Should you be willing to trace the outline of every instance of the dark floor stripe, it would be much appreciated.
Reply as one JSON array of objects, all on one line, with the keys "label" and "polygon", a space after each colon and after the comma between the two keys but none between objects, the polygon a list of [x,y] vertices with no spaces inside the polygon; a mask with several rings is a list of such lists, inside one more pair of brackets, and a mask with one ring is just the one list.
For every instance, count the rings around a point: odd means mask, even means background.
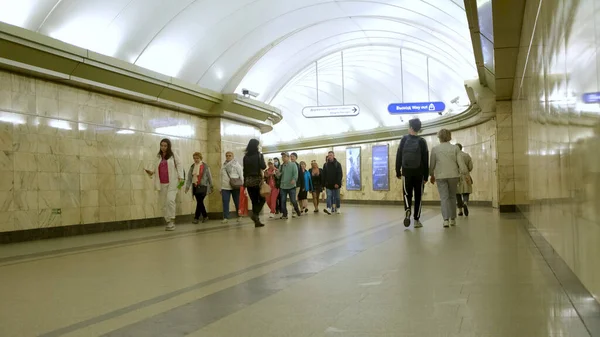
[{"label": "dark floor stripe", "polygon": [[529,233],[530,237],[559,282],[589,333],[591,337],[600,337],[600,304],[593,297],[559,254],[555,251],[551,245],[535,227],[523,216],[523,222],[525,230]]},{"label": "dark floor stripe", "polygon": [[386,241],[401,232],[405,228],[398,226],[384,228],[364,237],[354,238],[346,244],[297,262],[247,281],[199,299],[114,331],[105,335],[110,337],[141,336],[150,337],[185,336],[214,322],[230,315],[316,274],[338,263]]},{"label": "dark floor stripe", "polygon": [[[254,224],[252,223],[238,223],[240,224],[228,225],[223,225],[189,230],[174,232],[163,232],[159,234],[143,237],[120,240],[99,243],[82,246],[65,248],[27,254],[17,255],[8,257],[0,258],[0,266],[12,265],[21,262],[29,262],[33,259],[35,260],[54,257],[58,255],[62,256],[92,250],[97,250],[141,243],[157,240],[165,239],[169,239],[195,235],[201,233],[234,229],[247,225]],[[10,247],[5,248],[10,249]]]},{"label": "dark floor stripe", "polygon": [[[69,333],[103,321],[111,319],[142,308],[167,300],[174,297],[209,285],[214,284],[245,273],[254,270],[306,253],[324,246],[359,236],[369,231],[376,230],[390,225],[401,220],[396,219],[365,229],[358,231],[348,235],[319,244],[294,252],[233,272],[178,290],[119,309],[107,313],[75,324],[62,328],[40,335],[40,337],[54,337]],[[436,215],[429,213],[422,217],[426,220]],[[214,316],[209,309],[205,315]],[[385,230],[381,230],[377,232],[380,237]],[[315,265],[322,265],[322,262],[318,261]],[[199,317],[195,317],[196,321],[201,319]],[[140,334],[135,336],[144,336],[144,334]],[[250,293],[244,296],[252,296]],[[227,306],[224,303],[218,305]],[[229,314],[233,313],[228,309]],[[347,244],[343,249],[346,250]],[[170,323],[165,324],[170,325]]]}]

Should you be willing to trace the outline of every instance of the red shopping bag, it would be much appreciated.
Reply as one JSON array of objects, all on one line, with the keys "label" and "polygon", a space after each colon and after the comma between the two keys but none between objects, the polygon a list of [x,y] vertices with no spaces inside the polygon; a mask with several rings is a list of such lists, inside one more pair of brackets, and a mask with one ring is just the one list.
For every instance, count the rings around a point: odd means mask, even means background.
[{"label": "red shopping bag", "polygon": [[240,194],[239,207],[238,216],[248,216],[248,198],[246,195],[245,189],[242,185],[242,187],[240,187]]}]

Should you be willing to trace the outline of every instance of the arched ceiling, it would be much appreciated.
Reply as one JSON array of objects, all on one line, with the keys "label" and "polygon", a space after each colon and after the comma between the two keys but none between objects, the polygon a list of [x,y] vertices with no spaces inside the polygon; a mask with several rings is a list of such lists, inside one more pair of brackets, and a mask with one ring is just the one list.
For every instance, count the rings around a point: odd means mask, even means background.
[{"label": "arched ceiling", "polygon": [[[360,125],[363,129],[368,125],[390,125],[383,116],[387,105],[382,106],[383,98],[366,97],[376,92],[383,93],[391,100],[402,98],[393,75],[399,72],[393,50],[429,57],[435,68],[431,75],[438,83],[431,85],[435,97],[441,99],[462,94],[444,87],[443,82],[455,84],[462,80],[476,77],[475,64],[463,0],[194,0],[0,0],[0,20],[82,47],[217,91],[228,93],[247,88],[260,94],[256,99],[284,107],[284,118],[294,119],[301,105],[310,102],[300,100],[294,104],[290,95],[282,96],[284,92],[298,92],[309,76],[306,72],[312,63],[346,49],[348,56],[346,94],[369,107],[363,111],[379,115]],[[403,86],[414,92],[423,85],[422,66],[415,55],[414,60],[403,60],[408,68],[406,76],[415,81]],[[331,78],[321,90],[335,102],[333,91],[340,90]],[[323,64],[324,78],[332,77],[340,66]],[[368,45],[382,48],[369,50]],[[349,130],[355,129],[350,121]],[[306,91],[311,84],[304,84]]]}]

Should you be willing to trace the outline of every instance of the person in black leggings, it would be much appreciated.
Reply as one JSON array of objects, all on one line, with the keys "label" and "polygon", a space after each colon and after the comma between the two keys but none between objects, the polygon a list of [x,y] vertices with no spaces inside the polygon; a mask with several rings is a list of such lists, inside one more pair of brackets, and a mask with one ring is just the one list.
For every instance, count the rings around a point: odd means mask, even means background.
[{"label": "person in black leggings", "polygon": [[247,146],[243,160],[243,164],[244,184],[248,192],[248,194],[252,202],[252,215],[251,219],[255,222],[255,227],[261,227],[266,226],[261,222],[259,217],[266,200],[260,193],[260,186],[263,181],[263,172],[266,168],[266,164],[263,155],[259,151],[259,141],[256,139],[251,139]]}]

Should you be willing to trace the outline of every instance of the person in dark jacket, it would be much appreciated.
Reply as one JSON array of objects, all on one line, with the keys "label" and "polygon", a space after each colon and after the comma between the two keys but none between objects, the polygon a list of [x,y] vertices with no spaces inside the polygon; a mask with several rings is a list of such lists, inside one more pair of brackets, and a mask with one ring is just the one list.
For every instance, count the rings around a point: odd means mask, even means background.
[{"label": "person in dark jacket", "polygon": [[[301,167],[300,163],[297,162],[298,157],[297,153],[293,152],[292,152],[290,156],[290,160],[295,164],[296,164],[299,174],[301,171]],[[301,188],[302,181],[299,178],[298,181],[296,183],[296,188]]]},{"label": "person in dark jacket", "polygon": [[263,227],[264,225],[260,220],[259,216],[266,201],[266,199],[260,195],[260,185],[263,180],[263,172],[266,168],[266,164],[263,155],[259,151],[259,141],[256,139],[251,139],[247,146],[243,160],[243,165],[244,185],[252,202],[252,215],[251,219],[255,222],[255,227]]},{"label": "person in dark jacket", "polygon": [[331,215],[333,213],[340,214],[340,189],[342,185],[343,176],[342,167],[340,163],[335,158],[334,151],[329,151],[327,161],[324,165],[322,175],[322,183],[326,189],[327,197],[327,207],[324,212]]},{"label": "person in dark jacket", "polygon": [[396,156],[396,177],[403,180],[403,193],[405,212],[404,227],[410,226],[410,222],[413,192],[415,197],[414,218],[414,227],[417,228],[423,227],[420,221],[422,199],[424,184],[428,181],[429,173],[429,153],[426,141],[417,134],[421,131],[422,125],[420,119],[416,118],[409,121],[409,135],[402,137]]}]

